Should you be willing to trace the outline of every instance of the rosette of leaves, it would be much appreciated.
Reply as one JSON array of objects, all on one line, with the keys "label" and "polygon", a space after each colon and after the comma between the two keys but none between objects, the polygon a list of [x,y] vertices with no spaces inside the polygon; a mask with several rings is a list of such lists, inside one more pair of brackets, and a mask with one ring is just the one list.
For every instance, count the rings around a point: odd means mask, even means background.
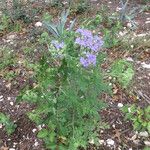
[{"label": "rosette of leaves", "polygon": [[[66,30],[67,29],[65,29],[69,13],[69,8],[66,12],[65,9],[61,14],[60,18],[56,24],[50,21],[51,22],[45,21],[43,21],[43,23],[46,28],[49,32],[50,33],[56,38],[61,38],[63,37]],[[68,28],[70,31],[72,30],[75,22],[75,19],[74,19]]]},{"label": "rosette of leaves", "polygon": [[134,75],[134,72],[132,64],[126,61],[127,60],[119,59],[121,60],[116,60],[111,66],[111,73],[110,71],[111,76],[116,77],[118,81],[123,87],[123,88],[127,88],[128,85],[129,87],[130,82],[131,82]]},{"label": "rosette of leaves", "polygon": [[99,98],[103,92],[106,92],[110,90],[106,83],[103,80],[103,75],[98,64],[95,66],[87,68],[82,67],[79,63],[80,63],[79,58],[80,58],[78,49],[74,41],[74,33],[70,32],[66,32],[66,37],[64,40],[65,46],[64,51],[64,55],[63,59],[57,60],[52,57],[43,56],[40,62],[39,62],[35,77],[37,86],[32,89],[27,87],[20,96],[21,99],[29,102],[35,104],[36,108],[32,111],[28,113],[29,118],[33,121],[38,125],[45,124],[45,127],[41,130],[39,132],[37,136],[43,139],[46,145],[47,149],[77,150],[79,148],[86,148],[89,140],[93,139],[95,143],[98,143],[98,136],[99,126],[101,123],[100,117],[98,112],[106,106]]},{"label": "rosette of leaves", "polygon": [[5,128],[8,135],[12,134],[15,130],[16,126],[10,119],[9,116],[6,115],[2,113],[0,113],[0,123],[4,125]]},{"label": "rosette of leaves", "polygon": [[125,120],[129,120],[132,121],[134,130],[141,131],[147,130],[150,134],[150,106],[144,107],[146,108],[141,108],[135,105],[128,105],[124,106],[121,110],[123,111],[124,114],[125,112]]}]

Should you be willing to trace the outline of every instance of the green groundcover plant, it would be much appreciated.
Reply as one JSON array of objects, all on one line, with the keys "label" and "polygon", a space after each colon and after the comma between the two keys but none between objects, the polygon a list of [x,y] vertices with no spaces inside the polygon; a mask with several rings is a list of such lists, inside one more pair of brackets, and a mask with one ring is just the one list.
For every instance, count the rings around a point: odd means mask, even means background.
[{"label": "green groundcover plant", "polygon": [[9,116],[6,115],[0,112],[0,124],[4,125],[5,128],[8,135],[12,134],[15,130],[16,126],[10,119]]},{"label": "green groundcover plant", "polygon": [[107,85],[103,80],[103,75],[99,65],[102,60],[102,55],[101,49],[103,45],[102,39],[96,35],[93,35],[92,32],[86,29],[82,29],[78,28],[76,32],[70,31],[65,31],[63,38],[59,39],[60,38],[54,39],[49,43],[47,43],[50,56],[44,54],[39,63],[40,64],[35,65],[35,74],[36,86],[33,88],[27,87],[18,98],[29,102],[35,104],[35,109],[28,113],[28,117],[38,125],[45,124],[44,128],[38,132],[38,137],[43,139],[47,147],[45,148],[55,150],[55,149],[64,150],[76,150],[79,148],[84,148],[88,145],[88,141],[92,139],[97,143],[98,139],[97,130],[98,132],[101,124],[100,119],[99,111],[106,106],[100,99],[101,93],[111,91]]},{"label": "green groundcover plant", "polygon": [[133,104],[134,105],[128,105],[124,106],[121,110],[123,111],[124,114],[125,112],[125,119],[128,120],[132,121],[134,130],[140,131],[144,131],[147,130],[150,134],[150,106],[144,107],[146,108],[141,108]]}]

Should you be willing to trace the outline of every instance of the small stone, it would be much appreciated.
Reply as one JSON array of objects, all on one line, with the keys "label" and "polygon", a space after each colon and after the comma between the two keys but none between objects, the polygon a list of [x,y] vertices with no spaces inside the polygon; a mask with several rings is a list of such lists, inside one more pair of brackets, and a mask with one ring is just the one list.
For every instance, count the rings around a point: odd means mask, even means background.
[{"label": "small stone", "polygon": [[144,61],[142,64],[141,62],[142,67],[148,69],[150,69],[150,64],[146,64]]},{"label": "small stone", "polygon": [[134,142],[137,146],[139,144],[140,140],[138,138],[137,140],[133,140],[133,144]]},{"label": "small stone", "polygon": [[94,140],[92,138],[89,142],[90,144],[94,144]]},{"label": "small stone", "polygon": [[115,128],[115,124],[113,124],[112,127]]},{"label": "small stone", "polygon": [[0,123],[0,129],[3,127],[2,123],[1,125]]},{"label": "small stone", "polygon": [[126,58],[127,61],[129,61],[133,62],[134,60],[130,57]]},{"label": "small stone", "polygon": [[9,150],[16,150],[13,148],[9,148]]},{"label": "small stone", "polygon": [[134,45],[131,45],[132,50],[134,47]]},{"label": "small stone", "polygon": [[128,111],[130,114],[131,112],[131,108],[129,106]]},{"label": "small stone", "polygon": [[150,21],[146,21],[145,24],[149,24],[150,22]]},{"label": "small stone", "polygon": [[135,135],[132,136],[131,139],[133,142],[137,137],[136,133]]},{"label": "small stone", "polygon": [[111,76],[107,79],[111,80],[113,78]]},{"label": "small stone", "polygon": [[99,140],[99,144],[101,145],[104,144],[104,140]]},{"label": "small stone", "polygon": [[37,130],[38,129],[33,129],[32,131],[34,134]]},{"label": "small stone", "polygon": [[14,34],[7,36],[8,41],[9,40],[12,40],[17,36]]},{"label": "small stone", "polygon": [[13,106],[15,104],[12,102],[10,102],[10,105]]},{"label": "small stone", "polygon": [[106,141],[108,145],[114,145],[115,142],[111,139],[107,139],[107,141]]},{"label": "small stone", "polygon": [[134,150],[131,148],[129,148],[129,150]]},{"label": "small stone", "polygon": [[36,147],[40,144],[37,142],[35,142],[34,145]]},{"label": "small stone", "polygon": [[132,26],[132,25],[129,21],[127,24],[128,29],[129,28],[133,27]]},{"label": "small stone", "polygon": [[35,27],[41,27],[42,26],[42,22],[36,22],[35,25]]},{"label": "small stone", "polygon": [[42,128],[41,124],[40,126],[39,124],[37,128],[39,129],[37,130],[39,130],[43,129]]},{"label": "small stone", "polygon": [[148,132],[144,131],[145,132],[141,132],[140,131],[139,136],[144,137],[149,137]]},{"label": "small stone", "polygon": [[150,141],[144,141],[144,143],[146,146],[150,146]]},{"label": "small stone", "polygon": [[118,103],[118,107],[120,108],[124,106],[123,105],[122,103]]},{"label": "small stone", "polygon": [[7,97],[8,100],[11,100],[11,97]]},{"label": "small stone", "polygon": [[3,95],[1,95],[0,98],[1,100],[3,97]]}]

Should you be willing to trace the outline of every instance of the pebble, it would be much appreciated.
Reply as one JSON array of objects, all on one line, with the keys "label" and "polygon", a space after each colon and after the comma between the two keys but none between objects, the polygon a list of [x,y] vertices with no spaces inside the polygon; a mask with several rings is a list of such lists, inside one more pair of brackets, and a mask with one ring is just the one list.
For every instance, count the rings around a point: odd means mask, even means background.
[{"label": "pebble", "polygon": [[127,27],[131,28],[132,26],[132,25],[129,21],[127,24]]},{"label": "pebble", "polygon": [[0,101],[1,101],[5,100],[3,99],[3,95],[0,96]]},{"label": "pebble", "polygon": [[131,108],[129,106],[128,111],[130,114],[131,112]]},{"label": "pebble", "polygon": [[16,150],[14,148],[10,148],[9,150]]},{"label": "pebble", "polygon": [[17,36],[13,34],[8,36],[7,35],[7,39],[11,41],[12,40]]},{"label": "pebble", "polygon": [[145,24],[149,24],[150,22],[150,21],[146,21]]},{"label": "pebble", "polygon": [[144,141],[144,143],[146,146],[150,146],[150,141]]},{"label": "pebble", "polygon": [[99,144],[101,145],[104,144],[104,140],[99,140]]},{"label": "pebble", "polygon": [[43,129],[42,128],[41,124],[40,126],[39,124],[37,128],[39,129],[37,130],[39,130]]},{"label": "pebble", "polygon": [[149,137],[148,132],[144,131],[145,132],[141,132],[140,131],[139,136],[144,137]]},{"label": "pebble", "polygon": [[36,147],[40,144],[37,142],[35,142],[34,145]]},{"label": "pebble", "polygon": [[133,140],[133,144],[134,142],[137,146],[139,144],[140,140],[138,138],[137,140]]},{"label": "pebble", "polygon": [[141,62],[142,67],[148,69],[150,69],[150,64],[146,64],[144,61],[142,64]]},{"label": "pebble", "polygon": [[89,142],[90,144],[94,144],[94,140],[92,138]]},{"label": "pebble", "polygon": [[15,104],[12,102],[10,102],[10,105],[13,106]]},{"label": "pebble", "polygon": [[41,27],[42,26],[42,22],[36,22],[35,25],[35,27]]},{"label": "pebble", "polygon": [[1,125],[0,123],[0,129],[3,127],[2,123]]},{"label": "pebble", "polygon": [[123,105],[122,103],[118,103],[118,107],[120,108],[124,106]]},{"label": "pebble", "polygon": [[33,129],[32,131],[34,134],[37,130],[38,129]]},{"label": "pebble", "polygon": [[135,135],[132,136],[131,139],[133,142],[137,137],[136,133]]},{"label": "pebble", "polygon": [[134,61],[131,57],[127,57],[126,60],[129,61],[133,62]]},{"label": "pebble", "polygon": [[11,100],[11,97],[7,97],[8,100]]},{"label": "pebble", "polygon": [[112,127],[115,128],[115,124],[113,124]]},{"label": "pebble", "polygon": [[111,139],[107,139],[107,141],[106,141],[108,145],[114,145],[115,142]]}]

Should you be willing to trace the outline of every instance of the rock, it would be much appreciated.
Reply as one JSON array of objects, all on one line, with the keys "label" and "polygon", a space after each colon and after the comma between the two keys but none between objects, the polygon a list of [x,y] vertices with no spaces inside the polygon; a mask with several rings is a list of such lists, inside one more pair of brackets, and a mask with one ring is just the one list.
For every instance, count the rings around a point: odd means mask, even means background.
[{"label": "rock", "polygon": [[145,24],[149,24],[150,22],[150,21],[146,21]]},{"label": "rock", "polygon": [[150,64],[146,64],[144,61],[142,64],[141,62],[142,67],[148,69],[150,69]]},{"label": "rock", "polygon": [[9,148],[9,150],[16,150],[13,148]]},{"label": "rock", "polygon": [[42,128],[41,124],[40,126],[39,124],[37,128],[39,129],[37,130],[39,130],[43,129]]},{"label": "rock", "polygon": [[127,57],[126,60],[132,62],[134,61],[131,57]]},{"label": "rock", "polygon": [[104,140],[99,140],[99,144],[101,145],[104,144]]},{"label": "rock", "polygon": [[149,137],[148,132],[146,131],[142,132],[141,133],[140,131],[139,136],[144,137]]},{"label": "rock", "polygon": [[150,141],[144,141],[144,143],[146,146],[150,146]]},{"label": "rock", "polygon": [[8,38],[7,42],[8,40],[13,41],[11,40],[15,39],[16,35],[14,34],[10,34],[12,35],[7,36],[7,40]]},{"label": "rock", "polygon": [[2,94],[0,97],[0,101],[3,101],[4,99]]},{"label": "rock", "polygon": [[114,145],[115,142],[111,139],[107,139],[107,141],[106,141],[108,145]]},{"label": "rock", "polygon": [[41,27],[42,26],[42,22],[36,22],[35,25],[35,27]]},{"label": "rock", "polygon": [[32,131],[34,134],[37,130],[38,129],[33,129]]},{"label": "rock", "polygon": [[124,106],[123,105],[122,103],[118,103],[118,107],[120,108]]},{"label": "rock", "polygon": [[138,138],[137,140],[133,140],[133,144],[134,142],[137,146],[139,144],[140,140]]},{"label": "rock", "polygon": [[0,129],[3,127],[2,123],[1,125],[0,123]]},{"label": "rock", "polygon": [[15,104],[12,102],[10,102],[10,105],[13,106]]},{"label": "rock", "polygon": [[37,142],[35,142],[34,145],[36,147],[40,144]]},{"label": "rock", "polygon": [[137,137],[136,133],[135,135],[132,136],[131,139],[133,142]]},{"label": "rock", "polygon": [[94,140],[92,138],[89,142],[90,144],[94,144]]},{"label": "rock", "polygon": [[11,97],[7,97],[8,100],[11,100]]}]

